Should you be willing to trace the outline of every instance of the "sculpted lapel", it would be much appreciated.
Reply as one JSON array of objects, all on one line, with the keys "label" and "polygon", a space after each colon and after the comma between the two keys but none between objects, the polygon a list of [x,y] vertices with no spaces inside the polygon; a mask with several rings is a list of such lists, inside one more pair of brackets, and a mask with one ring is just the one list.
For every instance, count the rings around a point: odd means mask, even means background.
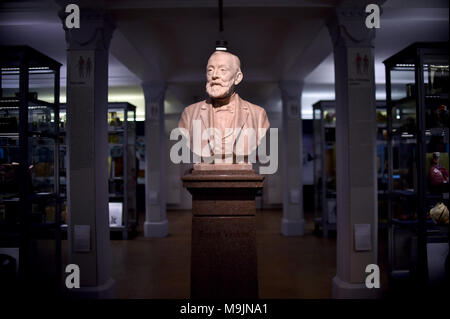
[{"label": "sculpted lapel", "polygon": [[[201,106],[200,117],[202,121],[203,126],[201,131],[203,136],[203,132],[207,129],[211,127],[211,123],[213,122],[212,117],[213,116],[212,111],[212,105],[205,100],[202,104]],[[208,135],[207,145],[208,143],[210,150],[212,156],[213,153],[213,146],[211,143],[209,136]],[[202,142],[202,150],[205,146]]]},{"label": "sculpted lapel", "polygon": [[242,129],[246,122],[248,117],[249,109],[248,111],[248,107],[246,104],[236,93],[236,109],[237,115],[235,119],[234,127],[236,128],[233,134],[233,139],[232,146],[233,144],[233,149],[234,151],[234,146],[242,131]]}]

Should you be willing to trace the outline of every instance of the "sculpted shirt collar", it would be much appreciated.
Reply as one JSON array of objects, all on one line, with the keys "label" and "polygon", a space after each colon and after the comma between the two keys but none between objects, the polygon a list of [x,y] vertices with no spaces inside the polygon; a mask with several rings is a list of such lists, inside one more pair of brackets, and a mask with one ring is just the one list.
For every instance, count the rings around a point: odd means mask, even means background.
[{"label": "sculpted shirt collar", "polygon": [[[237,93],[234,93],[229,104],[225,106],[233,105],[233,110],[237,112],[234,120],[234,128],[242,128],[246,121],[248,116],[248,107],[239,96]],[[211,127],[209,123],[213,123],[213,112],[212,112],[214,108],[210,99],[204,101],[201,107],[200,117],[201,117],[204,127],[207,128]]]},{"label": "sculpted shirt collar", "polygon": [[231,97],[230,98],[229,103],[221,106],[213,106],[211,103],[211,105],[215,113],[222,111],[229,111],[230,113],[234,113],[237,102],[237,97],[238,97],[237,93],[233,93]]}]

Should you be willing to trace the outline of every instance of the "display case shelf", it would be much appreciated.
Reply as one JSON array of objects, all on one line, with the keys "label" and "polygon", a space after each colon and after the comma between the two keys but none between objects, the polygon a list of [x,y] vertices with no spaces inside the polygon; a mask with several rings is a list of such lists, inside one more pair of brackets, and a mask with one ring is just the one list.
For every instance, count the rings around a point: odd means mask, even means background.
[{"label": "display case shelf", "polygon": [[[5,97],[0,100],[0,110],[18,110],[20,107],[20,100],[17,98],[9,97]],[[29,109],[40,108],[51,108],[53,109],[58,106],[54,103],[52,103],[45,101],[37,99],[29,98],[28,101],[28,107]]]}]

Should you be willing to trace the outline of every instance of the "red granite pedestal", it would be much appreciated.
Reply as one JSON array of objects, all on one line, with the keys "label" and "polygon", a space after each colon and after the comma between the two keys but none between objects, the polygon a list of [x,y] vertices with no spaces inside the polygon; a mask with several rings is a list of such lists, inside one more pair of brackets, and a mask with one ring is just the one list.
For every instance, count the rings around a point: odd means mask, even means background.
[{"label": "red granite pedestal", "polygon": [[230,169],[195,169],[189,174],[183,177],[183,184],[192,195],[192,233],[191,256],[191,298],[199,299],[244,298],[258,298],[257,261],[255,231],[255,197],[258,190],[262,189],[264,177],[255,173],[252,169],[230,166]]}]

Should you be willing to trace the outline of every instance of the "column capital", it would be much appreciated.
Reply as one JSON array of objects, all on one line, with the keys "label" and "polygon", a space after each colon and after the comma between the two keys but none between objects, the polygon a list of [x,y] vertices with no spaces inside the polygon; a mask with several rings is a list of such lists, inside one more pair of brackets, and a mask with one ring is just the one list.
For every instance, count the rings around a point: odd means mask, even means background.
[{"label": "column capital", "polygon": [[108,50],[113,33],[115,29],[116,25],[110,13],[103,9],[99,8],[80,7],[80,28],[69,29],[66,27],[65,20],[68,14],[63,6],[58,13],[63,25],[68,50]]},{"label": "column capital", "polygon": [[146,119],[152,123],[157,123],[163,121],[164,117],[164,103],[165,95],[167,88],[167,84],[164,82],[145,82],[141,84],[143,90],[145,102],[146,115]]},{"label": "column capital", "polygon": [[374,47],[373,41],[375,38],[375,28],[370,29],[366,27],[365,21],[367,14],[365,11],[365,6],[358,7],[340,7],[336,8],[327,21],[327,25],[332,41],[334,47]]},{"label": "column capital", "polygon": [[149,103],[163,103],[165,96],[165,95],[167,88],[167,83],[163,82],[144,82],[141,84],[143,91],[146,104]]},{"label": "column capital", "polygon": [[280,81],[279,86],[281,93],[282,100],[296,100],[300,101],[301,95],[301,91],[302,93],[304,83],[303,81],[293,80],[282,80],[284,81]]}]

